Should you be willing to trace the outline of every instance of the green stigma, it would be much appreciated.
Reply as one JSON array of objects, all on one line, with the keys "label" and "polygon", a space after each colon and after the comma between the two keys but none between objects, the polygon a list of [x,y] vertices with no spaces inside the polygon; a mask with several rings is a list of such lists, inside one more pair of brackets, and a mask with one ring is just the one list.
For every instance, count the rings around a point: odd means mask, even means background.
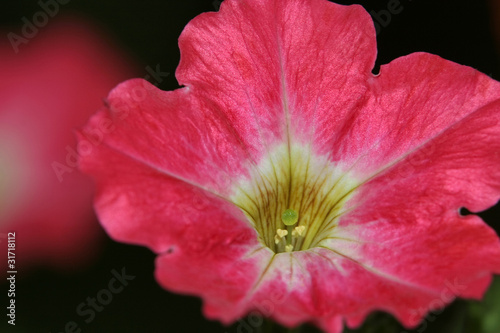
[{"label": "green stigma", "polygon": [[295,211],[291,209],[286,209],[288,210],[285,210],[281,217],[283,223],[287,226],[292,226],[297,223],[298,219],[298,213]]}]

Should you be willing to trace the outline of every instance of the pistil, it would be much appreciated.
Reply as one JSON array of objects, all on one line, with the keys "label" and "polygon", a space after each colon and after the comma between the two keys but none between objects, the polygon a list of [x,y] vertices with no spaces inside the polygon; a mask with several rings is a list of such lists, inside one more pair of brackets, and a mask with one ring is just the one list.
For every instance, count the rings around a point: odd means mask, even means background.
[{"label": "pistil", "polygon": [[297,212],[291,209],[286,209],[283,213],[281,218],[287,229],[286,244],[285,248],[287,252],[291,252],[293,248],[292,241],[293,226],[298,222],[298,216]]},{"label": "pistil", "polygon": [[328,158],[312,154],[310,148],[294,144],[278,146],[272,149],[267,157],[262,159],[256,167],[249,170],[250,177],[245,178],[238,182],[231,200],[243,210],[249,221],[259,234],[260,241],[276,253],[299,251],[304,251],[317,246],[324,240],[328,239],[335,230],[340,216],[344,213],[346,208],[345,204],[352,196],[359,183],[345,168],[333,164]]}]

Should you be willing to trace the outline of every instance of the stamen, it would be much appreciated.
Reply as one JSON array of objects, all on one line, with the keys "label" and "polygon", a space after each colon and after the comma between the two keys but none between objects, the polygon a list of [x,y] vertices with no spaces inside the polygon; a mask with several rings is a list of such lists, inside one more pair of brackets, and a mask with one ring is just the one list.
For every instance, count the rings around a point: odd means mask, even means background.
[{"label": "stamen", "polygon": [[282,238],[277,235],[276,236],[275,234],[274,239],[276,245],[279,244],[282,239]]},{"label": "stamen", "polygon": [[230,200],[241,209],[257,232],[259,241],[277,254],[285,252],[285,248],[292,251],[303,251],[320,245],[320,243],[329,240],[336,229],[339,222],[339,217],[347,211],[346,202],[352,197],[361,183],[350,170],[339,162],[333,162],[329,156],[321,156],[314,153],[309,145],[305,146],[291,142],[285,142],[270,148],[267,155],[262,157],[255,168],[249,165],[248,174],[235,181]]},{"label": "stamen", "polygon": [[283,229],[277,229],[277,230],[276,234],[281,238],[287,236],[288,232],[287,230]]},{"label": "stamen", "polygon": [[292,237],[299,237],[304,235],[306,227],[303,224],[302,226],[298,226],[293,229],[292,233]]},{"label": "stamen", "polygon": [[277,229],[276,234],[274,237],[274,240],[276,245],[280,243],[283,238],[284,237],[288,235],[288,231],[283,229]]},{"label": "stamen", "polygon": [[287,209],[283,212],[282,217],[282,222],[286,225],[287,229],[287,234],[285,250],[290,253],[293,249],[292,240],[292,228],[298,221],[298,213],[295,211],[291,209]]}]

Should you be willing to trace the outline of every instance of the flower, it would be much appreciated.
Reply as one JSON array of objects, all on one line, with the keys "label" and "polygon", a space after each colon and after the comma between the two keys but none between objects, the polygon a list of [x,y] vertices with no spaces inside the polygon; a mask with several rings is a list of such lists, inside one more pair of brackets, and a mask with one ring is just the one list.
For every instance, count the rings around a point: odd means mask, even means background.
[{"label": "flower", "polygon": [[[107,232],[116,240],[148,246],[158,254],[156,278],[167,290],[203,297],[205,316],[228,324],[254,310],[289,327],[310,321],[328,332],[340,332],[344,324],[356,328],[372,310],[384,310],[396,316],[406,327],[416,326],[426,313],[452,301],[455,297],[480,298],[490,282],[492,274],[500,273],[500,240],[493,230],[475,215],[461,216],[461,206],[475,212],[491,207],[500,199],[500,84],[475,70],[426,53],[410,54],[381,67],[379,75],[372,74],[376,51],[374,26],[368,14],[359,6],[342,6],[322,0],[226,0],[218,13],[204,13],[188,23],[179,40],[181,60],[175,76],[183,87],[173,91],[161,91],[139,79],[121,84],[110,93],[106,104],[78,134],[82,143],[91,132],[104,136],[103,144],[81,153],[81,168],[97,181],[96,211]],[[112,131],[98,125],[113,123]]]},{"label": "flower", "polygon": [[20,269],[24,270],[33,265],[46,265],[64,269],[73,268],[92,257],[102,235],[92,209],[92,185],[88,178],[77,171],[75,127],[82,126],[94,110],[98,108],[102,99],[114,85],[132,76],[133,72],[131,65],[93,28],[82,20],[73,17],[54,21],[39,31],[37,36],[18,45],[18,52],[5,38],[0,45],[0,71],[2,75],[0,83],[0,227],[3,245],[7,242],[8,233],[14,232],[17,242],[15,253]]}]

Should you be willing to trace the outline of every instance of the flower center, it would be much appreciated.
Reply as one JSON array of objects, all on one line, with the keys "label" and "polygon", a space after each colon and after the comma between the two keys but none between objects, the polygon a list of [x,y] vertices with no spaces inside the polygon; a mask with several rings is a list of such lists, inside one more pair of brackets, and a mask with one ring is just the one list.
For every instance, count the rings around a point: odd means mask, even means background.
[{"label": "flower center", "polygon": [[346,203],[352,196],[359,183],[352,174],[340,167],[335,165],[323,156],[315,156],[310,149],[300,145],[281,145],[271,151],[257,165],[250,168],[250,177],[238,183],[231,199],[245,214],[258,233],[260,241],[276,253],[306,250],[320,245],[322,241],[329,239],[338,225],[339,217],[348,210]]}]

